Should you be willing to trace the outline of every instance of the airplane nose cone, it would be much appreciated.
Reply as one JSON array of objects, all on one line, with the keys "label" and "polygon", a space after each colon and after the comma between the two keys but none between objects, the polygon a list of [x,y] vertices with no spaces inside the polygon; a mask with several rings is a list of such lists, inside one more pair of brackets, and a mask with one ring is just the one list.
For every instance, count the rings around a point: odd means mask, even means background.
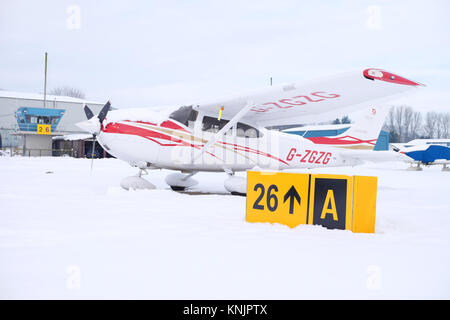
[{"label": "airplane nose cone", "polygon": [[75,125],[84,131],[93,134],[97,134],[100,130],[100,125],[99,121],[97,117],[94,117],[89,120],[84,121],[76,123]]}]

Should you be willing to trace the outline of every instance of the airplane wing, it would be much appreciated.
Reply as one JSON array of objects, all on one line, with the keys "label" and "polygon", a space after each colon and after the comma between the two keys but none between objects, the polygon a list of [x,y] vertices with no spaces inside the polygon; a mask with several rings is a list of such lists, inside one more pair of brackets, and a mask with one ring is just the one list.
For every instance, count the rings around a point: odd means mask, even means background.
[{"label": "airplane wing", "polygon": [[365,69],[364,71],[349,73],[325,79],[313,81],[309,83],[295,83],[284,85],[274,86],[264,89],[243,94],[232,97],[196,104],[193,108],[207,115],[217,117],[222,106],[223,108],[222,115],[223,119],[231,119],[244,108],[251,104],[252,106],[240,120],[262,126],[268,126],[298,123],[303,123],[307,121],[316,121],[325,114],[332,116],[338,115],[355,110],[370,103],[381,102],[423,85],[380,69]]}]

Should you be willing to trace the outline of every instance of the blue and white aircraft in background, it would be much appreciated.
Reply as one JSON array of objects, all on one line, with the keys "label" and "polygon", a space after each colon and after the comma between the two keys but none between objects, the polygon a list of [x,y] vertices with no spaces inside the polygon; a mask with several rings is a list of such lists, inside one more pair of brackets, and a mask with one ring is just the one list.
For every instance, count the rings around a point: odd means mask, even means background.
[{"label": "blue and white aircraft in background", "polygon": [[442,171],[450,171],[450,168],[446,166],[450,163],[450,139],[416,139],[404,144],[397,144],[393,145],[395,151],[401,152],[410,158],[412,164],[417,164],[417,166],[412,166],[408,169],[419,171],[423,169],[419,166],[422,164],[427,166],[430,165],[443,165]]}]

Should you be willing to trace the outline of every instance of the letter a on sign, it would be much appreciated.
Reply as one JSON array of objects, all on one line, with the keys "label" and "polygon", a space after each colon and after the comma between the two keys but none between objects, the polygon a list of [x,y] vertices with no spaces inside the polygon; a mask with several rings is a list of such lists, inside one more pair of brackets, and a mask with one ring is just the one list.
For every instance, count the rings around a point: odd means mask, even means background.
[{"label": "letter a on sign", "polygon": [[332,214],[333,216],[333,220],[338,221],[338,216],[336,208],[335,199],[333,190],[329,189],[327,192],[326,198],[324,204],[321,215],[320,219],[325,219],[326,215],[328,214]]},{"label": "letter a on sign", "polygon": [[311,190],[310,207],[308,219],[308,224],[320,225],[330,229],[350,230],[352,218],[351,214],[352,198],[353,191],[352,186],[353,178],[349,176],[339,175],[325,175],[319,174],[311,176]]}]

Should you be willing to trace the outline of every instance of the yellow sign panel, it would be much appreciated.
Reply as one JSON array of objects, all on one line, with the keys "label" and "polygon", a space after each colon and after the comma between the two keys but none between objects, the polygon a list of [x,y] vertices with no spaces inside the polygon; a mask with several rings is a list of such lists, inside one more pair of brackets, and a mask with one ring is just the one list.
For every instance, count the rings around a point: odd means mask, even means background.
[{"label": "yellow sign panel", "polygon": [[37,127],[37,134],[50,135],[51,133],[51,125],[47,124],[38,124]]},{"label": "yellow sign panel", "polygon": [[356,233],[374,233],[375,231],[376,200],[377,194],[377,177],[363,176],[355,176],[354,179],[353,212],[353,218],[352,231]]},{"label": "yellow sign panel", "polygon": [[279,223],[284,224],[290,227],[294,227],[300,224],[306,224],[307,220],[309,183],[309,174],[286,173],[280,172],[275,173],[267,172],[249,171],[247,175],[247,200],[246,209],[247,207],[246,221],[251,222],[262,222]]},{"label": "yellow sign panel", "polygon": [[279,223],[291,227],[295,227],[300,224],[320,225],[330,229],[350,230],[354,232],[374,233],[375,228],[377,177],[371,177],[321,174],[306,174],[279,172],[270,172],[248,171],[247,176],[247,187],[246,222],[262,222]]}]

